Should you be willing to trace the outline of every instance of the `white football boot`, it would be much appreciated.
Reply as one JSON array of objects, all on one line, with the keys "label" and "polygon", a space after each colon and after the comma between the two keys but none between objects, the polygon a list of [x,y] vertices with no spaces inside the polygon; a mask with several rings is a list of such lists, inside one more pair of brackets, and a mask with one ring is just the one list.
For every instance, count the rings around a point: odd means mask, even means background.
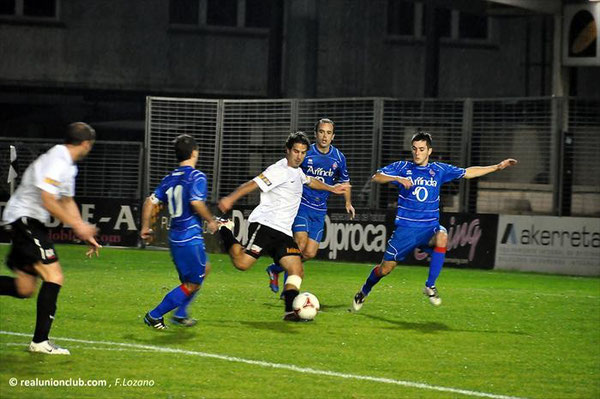
[{"label": "white football boot", "polygon": [[28,349],[29,352],[49,354],[52,355],[70,355],[70,351],[57,345],[53,342],[49,340],[46,340],[39,343],[31,342]]},{"label": "white football boot", "polygon": [[434,286],[430,286],[432,287],[425,286],[423,290],[423,294],[427,297],[428,297],[431,304],[435,306],[440,306],[442,302],[441,298],[440,298],[436,287]]}]

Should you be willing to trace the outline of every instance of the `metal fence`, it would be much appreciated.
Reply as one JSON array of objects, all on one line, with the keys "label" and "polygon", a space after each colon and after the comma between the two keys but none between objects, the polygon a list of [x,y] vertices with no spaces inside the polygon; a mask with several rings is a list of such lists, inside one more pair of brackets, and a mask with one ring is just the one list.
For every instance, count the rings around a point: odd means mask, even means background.
[{"label": "metal fence", "polygon": [[[193,135],[200,142],[200,159],[198,167],[209,176],[211,201],[216,201],[284,156],[283,144],[290,131],[302,130],[312,135],[314,124],[321,117],[334,119],[336,126],[334,143],[346,156],[353,189],[353,201],[356,207],[383,208],[395,205],[396,193],[393,188],[369,183],[370,177],[378,168],[400,159],[410,159],[410,137],[419,129],[430,131],[434,138],[434,159],[462,166],[494,164],[509,156],[520,160],[517,167],[469,181],[464,180],[445,185],[442,191],[442,203],[445,211],[600,216],[600,99],[558,98],[455,99],[451,100],[368,98],[259,100],[215,100],[148,97],[146,128],[147,177],[144,191],[148,192],[176,165],[170,142],[178,135],[185,132]],[[258,202],[257,193],[243,199],[241,203],[253,204]],[[332,198],[331,207],[340,206],[342,199]]]},{"label": "metal fence", "polygon": [[[119,141],[96,141],[93,149],[86,158],[77,164],[79,170],[76,182],[76,195],[81,197],[104,198],[137,199],[141,198],[143,154],[143,143]],[[17,165],[18,171],[17,184],[30,163],[53,146],[62,143],[62,140],[41,139],[27,139],[15,137],[0,138],[0,170],[3,171],[0,186],[0,197],[8,198],[10,190],[6,177],[10,161],[9,156],[9,145],[15,146],[17,151]]]}]

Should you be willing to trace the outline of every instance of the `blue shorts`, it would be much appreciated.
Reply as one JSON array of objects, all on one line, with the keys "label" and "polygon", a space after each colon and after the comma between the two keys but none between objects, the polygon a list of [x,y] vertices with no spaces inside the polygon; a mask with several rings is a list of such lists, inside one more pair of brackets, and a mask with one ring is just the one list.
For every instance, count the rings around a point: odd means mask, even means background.
[{"label": "blue shorts", "polygon": [[300,232],[307,232],[309,238],[317,242],[322,241],[325,220],[326,212],[320,211],[316,211],[307,207],[300,205],[298,212],[293,224],[292,229],[293,233]]},{"label": "blue shorts", "polygon": [[171,246],[170,249],[172,258],[178,272],[180,281],[183,283],[188,282],[196,284],[202,284],[205,274],[205,270],[208,259],[205,250],[204,242],[203,244],[186,246]]},{"label": "blue shorts", "polygon": [[397,226],[392,236],[388,242],[383,259],[385,261],[401,261],[412,251],[416,248],[424,248],[428,253],[430,239],[439,231],[447,231],[441,224],[440,226],[420,228],[414,228],[402,226]]}]

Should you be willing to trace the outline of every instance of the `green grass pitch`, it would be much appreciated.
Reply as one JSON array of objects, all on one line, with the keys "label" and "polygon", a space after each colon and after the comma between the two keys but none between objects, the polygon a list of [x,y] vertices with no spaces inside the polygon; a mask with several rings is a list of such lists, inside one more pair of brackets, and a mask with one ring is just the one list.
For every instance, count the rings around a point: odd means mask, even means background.
[{"label": "green grass pitch", "polygon": [[[51,356],[27,353],[26,348],[34,327],[35,298],[24,300],[0,296],[0,398],[429,398],[508,397],[531,398],[600,398],[600,279],[446,268],[437,283],[444,303],[435,309],[420,292],[428,270],[422,267],[399,267],[375,288],[359,313],[348,312],[351,300],[371,269],[369,265],[312,261],[307,264],[302,289],[317,294],[323,310],[312,323],[283,323],[283,303],[269,290],[265,269],[270,259],[262,259],[248,272],[238,272],[224,255],[211,255],[212,270],[190,312],[200,323],[191,329],[173,326],[165,331],[155,331],[143,324],[142,317],[179,281],[167,251],[104,248],[99,259],[84,259],[84,246],[57,246],[66,277],[51,335],[58,344],[71,349],[72,356]],[[107,386],[30,386],[36,378],[56,384],[103,379]],[[1,245],[0,258],[4,259],[9,246]],[[382,254],[374,254],[375,264]],[[11,273],[3,266],[3,275]]]}]

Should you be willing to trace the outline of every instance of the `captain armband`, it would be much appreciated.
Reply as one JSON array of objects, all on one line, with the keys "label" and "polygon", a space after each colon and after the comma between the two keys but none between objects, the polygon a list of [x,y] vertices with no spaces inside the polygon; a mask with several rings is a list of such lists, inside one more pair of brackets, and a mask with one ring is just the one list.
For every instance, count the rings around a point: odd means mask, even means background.
[{"label": "captain armband", "polygon": [[157,205],[161,202],[156,196],[154,193],[150,195],[149,198],[152,204]]}]

